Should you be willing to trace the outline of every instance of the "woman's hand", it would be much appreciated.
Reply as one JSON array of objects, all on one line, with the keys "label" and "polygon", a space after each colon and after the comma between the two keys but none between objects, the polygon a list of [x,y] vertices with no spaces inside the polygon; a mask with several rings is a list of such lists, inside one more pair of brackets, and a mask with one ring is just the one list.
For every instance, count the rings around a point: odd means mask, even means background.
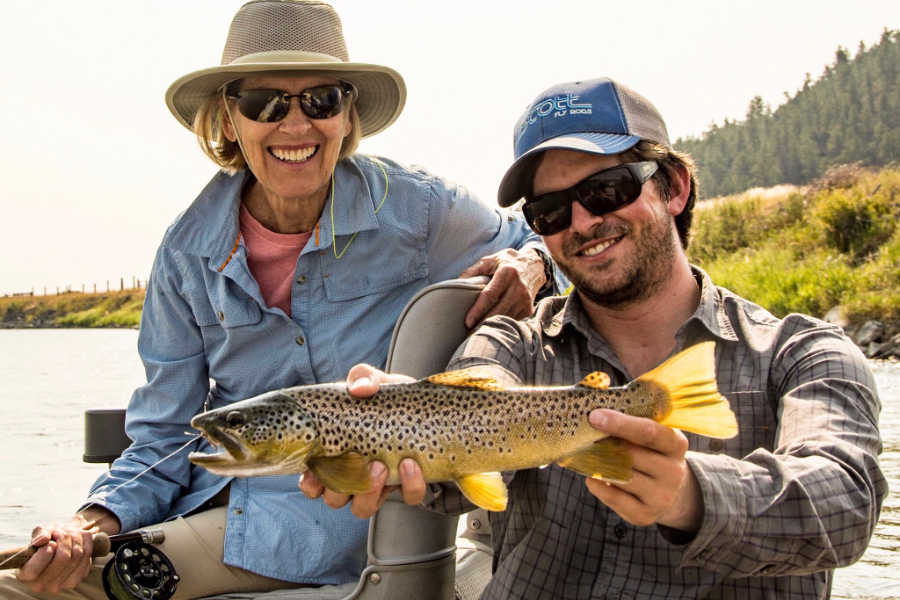
[{"label": "woman's hand", "polygon": [[587,478],[586,484],[591,493],[625,520],[633,525],[646,526],[656,523],[684,531],[695,532],[699,529],[703,514],[703,500],[697,481],[685,458],[689,443],[684,434],[649,419],[629,416],[614,410],[598,409],[591,412],[589,418],[594,428],[627,442],[633,461],[633,475],[630,482],[622,484]]},{"label": "woman's hand", "polygon": [[[381,508],[390,492],[400,487],[405,502],[410,505],[418,505],[425,497],[425,482],[418,464],[414,460],[406,458],[400,464],[401,486],[385,486],[388,474],[387,469],[383,463],[375,461],[369,465],[369,469],[372,486],[369,492],[352,496],[326,489],[311,471],[304,472],[299,484],[300,490],[311,499],[322,497],[324,503],[335,510],[351,502],[351,513],[360,518],[369,518]],[[403,375],[385,373],[368,364],[358,364],[351,369],[347,377],[348,392],[357,397],[368,397],[377,393],[380,383],[406,383],[414,381],[413,378]]]},{"label": "woman's hand", "polygon": [[118,519],[110,512],[100,507],[92,506],[77,514],[64,526],[38,526],[33,530],[31,545],[37,547],[37,552],[17,571],[17,578],[35,592],[57,593],[63,590],[70,590],[77,586],[89,573],[92,565],[93,535],[102,530],[109,534],[119,533]]},{"label": "woman's hand", "polygon": [[546,282],[544,263],[538,252],[532,249],[522,252],[510,248],[484,257],[461,273],[460,278],[488,275],[492,277],[466,315],[465,326],[470,329],[487,317],[500,314],[519,319],[529,316],[533,311],[536,296]]}]

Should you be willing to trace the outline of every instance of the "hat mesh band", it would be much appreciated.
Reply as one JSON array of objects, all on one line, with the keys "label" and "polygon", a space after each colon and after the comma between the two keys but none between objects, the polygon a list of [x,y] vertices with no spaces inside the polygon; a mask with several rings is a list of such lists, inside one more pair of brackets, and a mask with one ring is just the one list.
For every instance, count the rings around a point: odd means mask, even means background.
[{"label": "hat mesh band", "polygon": [[260,2],[246,5],[234,18],[222,58],[222,64],[229,64],[242,56],[272,50],[315,52],[334,56],[344,62],[349,62],[349,55],[343,37],[341,24],[335,12],[327,4],[316,2],[305,3],[304,20],[302,24],[297,21],[296,7],[286,2]]}]

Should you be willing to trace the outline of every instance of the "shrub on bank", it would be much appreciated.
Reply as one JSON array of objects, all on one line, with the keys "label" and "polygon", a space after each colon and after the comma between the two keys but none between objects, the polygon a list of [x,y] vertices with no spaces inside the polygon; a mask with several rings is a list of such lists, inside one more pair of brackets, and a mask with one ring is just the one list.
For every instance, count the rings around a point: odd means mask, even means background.
[{"label": "shrub on bank", "polygon": [[851,322],[857,324],[869,319],[900,322],[900,231],[896,223],[900,214],[900,168],[891,168],[872,173],[855,164],[838,168],[807,188],[785,192],[779,197],[750,193],[718,199],[699,205],[695,217],[694,233],[689,250],[691,260],[706,269],[717,283],[753,300],[778,316],[793,312],[802,312],[821,317],[834,306],[841,305]]}]

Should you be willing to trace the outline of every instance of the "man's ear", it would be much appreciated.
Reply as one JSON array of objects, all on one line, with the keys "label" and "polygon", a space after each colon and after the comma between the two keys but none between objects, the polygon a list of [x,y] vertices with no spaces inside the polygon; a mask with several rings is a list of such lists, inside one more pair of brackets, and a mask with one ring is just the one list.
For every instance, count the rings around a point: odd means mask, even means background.
[{"label": "man's ear", "polygon": [[671,183],[670,196],[667,205],[668,211],[673,217],[681,213],[687,204],[691,190],[691,185],[690,176],[685,166],[680,164],[670,167],[670,179]]}]

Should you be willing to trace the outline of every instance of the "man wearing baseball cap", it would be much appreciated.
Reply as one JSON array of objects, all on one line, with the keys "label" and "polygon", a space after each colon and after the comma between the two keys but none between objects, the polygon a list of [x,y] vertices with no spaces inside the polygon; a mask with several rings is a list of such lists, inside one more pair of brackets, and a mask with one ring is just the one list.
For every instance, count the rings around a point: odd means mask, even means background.
[{"label": "man wearing baseball cap", "polygon": [[[448,368],[489,367],[502,379],[537,385],[571,385],[593,371],[608,372],[613,386],[623,386],[677,352],[700,342],[714,341],[717,385],[738,418],[739,434],[725,441],[686,434],[648,419],[602,409],[592,410],[588,420],[598,431],[623,440],[633,464],[630,482],[616,483],[590,478],[558,465],[506,474],[510,496],[506,512],[491,513],[495,573],[481,598],[780,598],[828,598],[834,569],[854,562],[864,553],[888,488],[876,458],[882,448],[877,427],[880,406],[873,377],[862,354],[837,327],[798,313],[779,320],[762,308],[713,283],[705,272],[689,263],[685,254],[697,184],[691,157],[672,149],[662,117],[649,101],[627,87],[607,78],[559,84],[541,93],[520,118],[514,132],[515,159],[498,188],[500,205],[509,206],[524,198],[523,212],[575,289],[572,294],[543,300],[529,319],[494,318],[487,321],[460,347]],[[472,508],[452,485],[427,487],[420,478],[403,482],[406,501],[425,499],[441,511],[460,512]],[[380,488],[353,500],[355,514],[368,514],[378,507]],[[375,383],[392,379],[377,372],[355,371]],[[358,385],[358,394],[370,393],[374,385]]]}]

